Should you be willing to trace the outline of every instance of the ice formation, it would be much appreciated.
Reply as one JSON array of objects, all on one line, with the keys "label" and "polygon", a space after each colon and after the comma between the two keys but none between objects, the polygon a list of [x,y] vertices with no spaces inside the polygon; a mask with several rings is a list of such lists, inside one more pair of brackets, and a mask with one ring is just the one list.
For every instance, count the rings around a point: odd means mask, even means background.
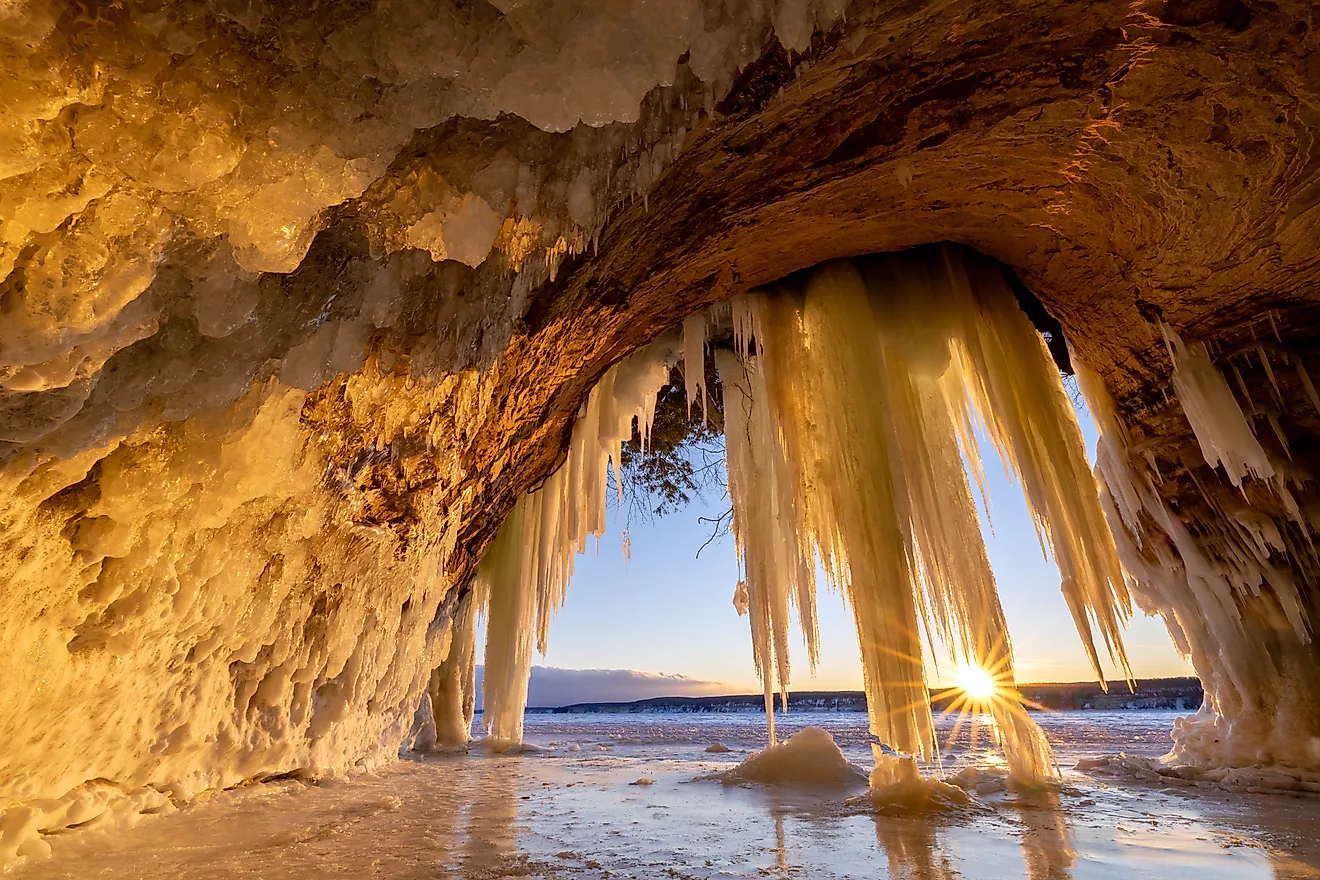
[{"label": "ice formation", "polygon": [[[1206,691],[1201,711],[1176,723],[1170,761],[1208,768],[1284,765],[1312,772],[1320,767],[1320,742],[1313,727],[1320,700],[1306,657],[1313,656],[1313,620],[1288,558],[1315,561],[1310,522],[1302,517],[1279,470],[1267,455],[1204,345],[1185,346],[1171,328],[1165,328],[1174,368],[1172,384],[1208,465],[1221,467],[1239,500],[1231,505],[1208,483],[1193,483],[1204,508],[1174,509],[1159,492],[1163,479],[1152,458],[1140,453],[1104,384],[1084,363],[1076,362],[1079,385],[1101,432],[1096,471],[1102,485],[1102,498],[1135,599],[1144,610],[1163,618],[1179,651],[1190,657]],[[1247,500],[1248,486],[1257,504]],[[1185,462],[1189,471],[1200,462]]]},{"label": "ice formation", "polygon": [[857,620],[873,734],[905,753],[930,757],[936,752],[922,657],[922,633],[954,649],[961,663],[990,670],[1004,695],[988,704],[1014,773],[1036,779],[1054,772],[1045,738],[1015,702],[1010,638],[980,534],[968,469],[980,481],[975,426],[988,430],[1009,469],[1018,476],[1044,539],[1062,571],[1062,588],[1098,674],[1102,674],[1092,632],[1098,630],[1109,653],[1126,667],[1118,631],[1131,608],[1069,402],[1043,342],[1017,306],[999,268],[956,249],[947,248],[819,267],[807,279],[735,301],[732,314],[738,356],[723,352],[716,359],[724,387],[729,486],[757,667],[766,688],[768,717],[772,690],[787,691],[789,607],[795,603],[810,653],[815,643],[813,572],[819,559],[831,583],[844,592]]},{"label": "ice formation", "polygon": [[1222,374],[1210,359],[1204,342],[1185,345],[1174,329],[1162,323],[1161,330],[1167,343],[1173,367],[1171,381],[1179,402],[1196,436],[1206,463],[1222,467],[1234,486],[1240,486],[1245,475],[1264,480],[1274,476],[1274,470]]},{"label": "ice formation", "polygon": [[0,864],[42,853],[41,834],[119,810],[161,810],[200,791],[278,773],[342,773],[394,754],[424,691],[444,742],[464,741],[471,713],[474,598],[449,581],[445,567],[472,499],[465,463],[529,292],[594,241],[612,215],[645,198],[685,140],[776,30],[794,52],[843,13],[835,0],[722,0],[357,4],[133,2],[82,7],[45,0],[0,2],[0,638],[9,672],[0,684]]},{"label": "ice formation", "polygon": [[770,744],[764,749],[750,753],[741,763],[715,777],[727,783],[754,783],[780,785],[841,786],[864,783],[868,777],[865,772],[848,761],[828,731],[816,726],[808,726],[782,743]]},{"label": "ice formation", "polygon": [[[636,123],[652,90],[690,80],[692,114],[718,100],[775,28],[785,46],[798,51],[843,13],[838,0],[683,0],[659,5],[641,0],[478,4],[444,0],[301,12],[263,1],[235,7],[142,0],[98,15],[74,16],[52,0],[19,0],[0,7],[0,280],[18,288],[0,331],[0,387],[9,392],[63,391],[64,410],[49,406],[9,429],[28,439],[52,432],[83,400],[105,362],[170,321],[176,297],[188,298],[201,337],[192,347],[239,333],[272,299],[259,274],[296,271],[332,209],[350,203],[366,206],[384,252],[418,248],[434,258],[478,267],[494,252],[519,269],[535,254],[551,274],[566,252],[582,250],[618,208],[645,194],[678,149],[691,119],[664,120],[641,131],[610,123]],[[560,162],[546,162],[532,134],[483,156],[446,161],[443,143],[430,150],[436,156],[378,198],[374,190],[418,132],[456,120],[494,121],[506,113],[545,133],[571,132]]]},{"label": "ice formation", "polygon": [[740,614],[749,614],[754,662],[763,684],[770,745],[777,743],[774,726],[774,693],[777,688],[787,706],[789,675],[788,635],[790,607],[794,604],[813,668],[816,662],[818,633],[815,617],[815,561],[801,553],[800,525],[794,488],[794,468],[778,441],[777,428],[770,416],[764,372],[728,351],[717,351],[716,362],[724,394],[727,481],[734,512],[732,528],[743,574],[734,603]]},{"label": "ice formation", "polygon": [[[4,803],[3,860],[42,856],[47,846],[38,835],[96,819],[166,810],[199,792],[295,771],[315,775],[344,773],[394,756],[430,670],[446,657],[447,632],[433,625],[455,597],[444,576],[443,561],[455,537],[441,526],[405,550],[389,531],[353,523],[353,511],[328,497],[325,477],[336,473],[333,462],[310,443],[301,417],[306,395],[271,380],[250,391],[237,405],[60,462],[32,458],[5,473],[4,590],[0,592],[0,618],[10,665],[0,705],[0,803]],[[351,385],[367,395],[352,402],[363,411],[376,408],[372,381]],[[314,576],[321,565],[343,573],[331,583]],[[60,511],[82,511],[69,527]],[[462,387],[476,388],[476,374],[469,374]]]},{"label": "ice formation", "polygon": [[[734,506],[734,533],[743,576],[738,589],[751,626],[754,663],[764,684],[770,747],[775,747],[773,693],[786,695],[790,674],[787,635],[795,607],[812,664],[816,656],[815,567],[819,558],[832,584],[844,591],[857,619],[874,735],[901,751],[931,759],[936,751],[922,656],[922,633],[954,648],[961,662],[991,670],[1003,695],[987,704],[1014,773],[1030,779],[1052,774],[1053,758],[1043,736],[1015,699],[1010,639],[983,544],[964,460],[979,474],[973,422],[984,425],[1019,478],[1063,574],[1062,586],[1093,657],[1092,623],[1122,663],[1118,631],[1128,600],[1071,409],[1041,338],[1018,308],[999,268],[949,248],[817,268],[801,290],[766,291],[739,300],[729,312],[739,337],[756,348],[715,353],[723,389],[729,490]],[[644,444],[659,391],[677,354],[684,356],[690,399],[702,396],[692,378],[705,368],[706,316],[684,322],[682,340],[663,338],[607,371],[574,423],[567,460],[542,486],[519,502],[481,564],[475,593],[488,612],[484,696],[486,730],[494,747],[520,742],[533,648],[545,649],[550,617],[562,602],[575,555],[604,530],[605,473],[636,424]]]},{"label": "ice formation", "polygon": [[869,776],[870,790],[865,797],[871,806],[880,812],[895,811],[905,815],[954,810],[969,803],[970,797],[962,788],[950,782],[922,775],[915,761],[909,756],[877,755],[875,768]]},{"label": "ice formation", "polygon": [[[0,683],[0,864],[42,854],[43,832],[180,805],[199,792],[280,774],[337,775],[394,755],[425,693],[438,743],[466,741],[472,717],[476,614],[490,614],[510,684],[496,703],[518,704],[517,671],[549,622],[605,484],[602,448],[626,429],[602,414],[597,437],[583,426],[574,461],[520,503],[505,529],[543,537],[535,546],[500,539],[476,588],[451,574],[474,566],[525,460],[490,452],[492,433],[531,430],[528,395],[498,398],[502,369],[564,259],[592,252],[610,220],[647,199],[691,136],[739,119],[716,109],[754,60],[749,97],[768,100],[816,61],[797,54],[836,40],[839,52],[886,41],[871,19],[843,33],[841,0],[518,0],[340,4],[136,0],[88,4],[0,1],[0,638],[7,670]],[[1210,524],[1165,505],[1145,477],[1148,451],[1116,440],[1109,500],[1140,599],[1160,612],[1192,653],[1214,699],[1178,736],[1182,752],[1222,762],[1320,763],[1310,732],[1320,714],[1304,568],[1314,566],[1308,513],[1291,500],[1286,443],[1252,445],[1197,348],[1171,342],[1182,399],[1204,450],[1242,483],[1243,506],[1214,501]],[[1040,343],[1022,324],[992,316],[949,348],[972,407],[926,377],[898,386],[890,452],[935,437],[920,468],[947,471],[979,417],[1016,465],[1081,625],[1112,644],[1125,602],[1079,477],[1073,434],[1043,401],[1058,391],[1030,367]],[[865,631],[927,626],[994,663],[996,614],[978,561],[932,532],[934,517],[966,517],[966,480],[929,499],[890,472],[886,531],[905,552],[863,551],[916,584],[903,608],[865,612]],[[740,537],[768,691],[787,686],[787,601],[810,630],[810,574],[753,546],[774,528],[743,507]],[[836,581],[850,575],[858,524],[821,506],[799,506],[802,472],[824,463],[783,453],[740,466],[743,485],[787,480],[797,524],[815,530]],[[588,320],[557,338],[574,353],[557,365],[572,396],[624,350],[587,346]],[[907,704],[925,693],[914,661],[875,656],[869,667],[906,677],[888,697],[914,749],[930,734]],[[736,296],[727,311],[738,349],[791,334],[751,296]],[[735,368],[780,400],[771,348]],[[942,363],[939,346],[891,347],[920,377]],[[695,359],[710,325],[694,315],[679,346]],[[875,388],[823,387],[840,413]],[[845,348],[807,353],[783,350],[873,372]],[[968,592],[942,592],[939,571],[968,575]],[[1258,506],[1268,465],[1281,514]],[[919,389],[939,386],[949,413],[933,415]],[[719,287],[741,288],[733,259],[718,268]],[[692,401],[704,407],[703,370],[688,371]],[[920,186],[904,159],[896,179],[905,193]],[[981,614],[984,632],[943,623]],[[1301,361],[1286,361],[1320,407]],[[507,708],[497,737],[517,733]],[[624,308],[620,320],[655,319]],[[750,410],[747,430],[766,441]]]},{"label": "ice formation", "polygon": [[545,652],[551,618],[563,602],[576,555],[586,550],[588,537],[605,533],[607,469],[614,466],[617,482],[620,446],[639,433],[645,449],[656,407],[656,393],[666,384],[677,347],[671,337],[662,337],[608,370],[593,390],[573,426],[568,458],[539,489],[522,498],[498,533],[477,574],[477,594],[485,604],[487,617],[483,686],[483,717],[488,737],[496,748],[521,742],[533,648]]}]

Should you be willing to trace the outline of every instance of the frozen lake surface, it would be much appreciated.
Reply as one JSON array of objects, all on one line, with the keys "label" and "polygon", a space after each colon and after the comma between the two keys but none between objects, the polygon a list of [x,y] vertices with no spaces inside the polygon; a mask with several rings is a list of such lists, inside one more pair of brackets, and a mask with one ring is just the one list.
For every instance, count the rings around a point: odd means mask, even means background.
[{"label": "frozen lake surface", "polygon": [[[521,756],[449,755],[410,759],[349,781],[312,784],[290,779],[219,793],[171,815],[147,818],[128,831],[77,830],[52,838],[53,858],[15,873],[20,878],[707,878],[1012,878],[1235,878],[1320,878],[1320,798],[1253,795],[1119,783],[1069,769],[1080,758],[1117,753],[1160,755],[1177,712],[1059,712],[1037,715],[1059,754],[1066,782],[1057,792],[989,795],[966,813],[930,818],[870,815],[843,804],[847,796],[864,791],[729,786],[696,778],[733,765],[764,742],[764,719],[752,714],[528,715],[528,741],[546,750]],[[830,730],[851,761],[870,766],[866,719],[862,713],[788,713],[779,721],[782,738],[810,723]],[[971,749],[964,740],[946,753],[945,771],[997,761],[985,742]],[[715,739],[731,747],[727,754],[703,751]],[[633,785],[642,776],[655,784]]]}]

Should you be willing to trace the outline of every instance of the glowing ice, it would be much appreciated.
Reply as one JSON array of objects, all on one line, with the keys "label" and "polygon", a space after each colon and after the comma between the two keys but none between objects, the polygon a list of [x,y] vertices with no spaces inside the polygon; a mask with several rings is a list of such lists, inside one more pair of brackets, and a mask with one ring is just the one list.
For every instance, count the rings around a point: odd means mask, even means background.
[{"label": "glowing ice", "polygon": [[649,439],[657,393],[667,380],[677,340],[665,336],[611,368],[594,388],[574,425],[567,460],[541,487],[518,502],[480,564],[477,589],[487,602],[483,711],[487,733],[497,749],[521,742],[533,646],[545,651],[551,618],[561,605],[573,568],[574,557],[585,550],[588,536],[600,536],[605,531],[606,471],[612,465],[618,467],[620,445],[633,437],[635,420],[644,447]]},{"label": "glowing ice", "polygon": [[965,462],[979,475],[973,420],[988,428],[1007,464],[1018,477],[1063,575],[1062,588],[1098,670],[1091,632],[1097,626],[1112,655],[1124,662],[1118,628],[1128,612],[1127,593],[1067,398],[1043,342],[1016,305],[1000,271],[953,250],[820,266],[799,289],[780,287],[734,306],[739,351],[750,328],[756,334],[757,356],[717,358],[725,394],[730,489],[753,634],[754,655],[767,691],[787,688],[788,662],[784,654],[790,601],[796,601],[811,646],[814,618],[809,600],[814,559],[819,558],[831,582],[843,590],[856,617],[873,734],[901,751],[930,758],[935,750],[921,650],[922,629],[956,650],[964,663],[992,670],[1005,698],[989,702],[1002,744],[1016,774],[1037,779],[1054,771],[1045,738],[1015,702],[1010,640],[980,534]]},{"label": "glowing ice", "polygon": [[[1305,770],[1320,769],[1320,739],[1314,736],[1314,707],[1317,695],[1304,659],[1312,650],[1310,620],[1301,592],[1282,554],[1302,551],[1299,543],[1286,541],[1279,523],[1264,511],[1242,504],[1231,512],[1219,510],[1210,493],[1201,494],[1213,516],[1203,519],[1175,513],[1162,497],[1152,461],[1135,453],[1127,429],[1101,379],[1084,364],[1075,359],[1080,387],[1101,432],[1096,471],[1103,485],[1102,499],[1135,599],[1146,612],[1161,616],[1181,654],[1190,657],[1206,692],[1202,710],[1175,724],[1171,761],[1211,768],[1284,765]],[[1222,466],[1229,482],[1241,490],[1245,476],[1264,478],[1264,488],[1277,494],[1288,519],[1298,519],[1285,484],[1271,466],[1221,375],[1201,345],[1185,346],[1171,329],[1165,329],[1175,361],[1174,386],[1209,464]]]},{"label": "glowing ice", "polygon": [[847,761],[839,747],[828,732],[820,727],[808,726],[782,743],[769,745],[765,749],[749,754],[741,763],[716,777],[727,783],[755,783],[777,785],[838,786],[864,783],[868,777],[864,771]]}]

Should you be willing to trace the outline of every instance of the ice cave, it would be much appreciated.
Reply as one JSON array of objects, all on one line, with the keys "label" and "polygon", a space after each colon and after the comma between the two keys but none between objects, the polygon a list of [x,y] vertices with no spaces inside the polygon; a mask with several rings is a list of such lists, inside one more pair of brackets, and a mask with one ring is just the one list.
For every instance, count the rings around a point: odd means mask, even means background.
[{"label": "ice cave", "polygon": [[[51,842],[151,820],[163,829],[218,792],[291,780],[356,780],[418,753],[472,740],[477,664],[482,664],[487,750],[518,751],[531,668],[618,482],[621,443],[645,447],[659,392],[679,379],[688,410],[706,418],[719,397],[744,613],[774,749],[777,699],[788,701],[791,672],[814,662],[816,591],[840,591],[856,621],[869,715],[869,799],[953,790],[940,774],[922,644],[931,634],[1014,689],[1011,637],[977,524],[978,432],[1017,481],[1095,674],[1112,689],[1129,686],[1122,629],[1132,615],[1157,615],[1204,686],[1204,704],[1169,731],[1166,780],[1320,794],[1320,392],[1320,8],[1308,0],[1006,0],[375,0],[357,3],[251,0],[0,0],[0,872],[60,869]],[[1047,736],[1015,699],[990,710],[1009,776],[1038,793],[1064,784]],[[1099,446],[1085,449],[1064,385],[1067,376],[1097,423]],[[498,800],[460,771],[456,798]],[[876,827],[891,859],[919,844]],[[843,761],[807,731],[787,739]],[[796,625],[807,653],[789,658],[788,631]],[[946,877],[933,861],[911,876]]]}]

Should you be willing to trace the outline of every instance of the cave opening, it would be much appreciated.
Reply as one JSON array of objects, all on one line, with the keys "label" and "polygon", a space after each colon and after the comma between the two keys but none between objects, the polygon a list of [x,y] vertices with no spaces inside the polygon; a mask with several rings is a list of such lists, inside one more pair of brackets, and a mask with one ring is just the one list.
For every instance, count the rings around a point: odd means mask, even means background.
[{"label": "cave opening", "polygon": [[[1075,413],[1080,391],[1066,392],[1060,377],[1072,371],[1062,329],[1009,268],[958,246],[945,244],[807,269],[685,320],[679,333],[663,336],[610,370],[579,413],[567,460],[516,507],[481,568],[459,632],[461,665],[436,670],[428,698],[437,740],[466,743],[472,722],[477,620],[484,622],[483,720],[486,742],[498,751],[521,744],[533,645],[545,656],[553,617],[567,594],[576,555],[604,533],[607,498],[622,514],[664,515],[710,484],[713,469],[723,470],[731,506],[708,520],[716,536],[726,527],[734,534],[739,572],[732,604],[751,623],[754,664],[762,686],[770,747],[776,747],[774,698],[787,705],[789,615],[796,617],[812,674],[819,658],[816,580],[828,582],[853,612],[862,656],[877,768],[873,786],[896,785],[902,775],[888,746],[930,761],[938,755],[929,709],[928,657],[943,652],[961,673],[953,708],[990,717],[992,738],[1021,778],[1044,779],[1057,772],[1045,737],[1027,715],[1016,683],[1010,637],[983,540],[990,507],[981,455],[989,446],[1025,491],[1041,552],[1063,568],[1062,591],[1102,685],[1106,680],[1090,627],[1098,625],[1111,662],[1131,687],[1134,680],[1120,638],[1132,612],[1092,482]],[[819,485],[844,475],[865,485],[890,494],[889,557],[865,531],[851,540],[870,542],[869,569],[892,565],[887,577],[910,582],[912,592],[885,593],[884,580],[861,593],[841,542],[848,525],[827,512],[825,526],[800,520],[812,506],[848,504],[848,518],[865,522],[887,502],[866,497],[821,501]],[[884,437],[868,462],[852,458],[820,471],[823,445],[863,447],[869,438]],[[790,439],[832,420],[850,423],[866,410],[882,415],[822,442]],[[766,338],[792,346],[795,331],[802,361],[767,367]],[[777,392],[809,411],[792,427],[763,372],[785,370]],[[809,335],[803,328],[820,309],[835,321]],[[844,359],[811,363],[811,354],[843,348]],[[846,314],[828,315],[834,300],[849,300]],[[626,527],[619,547],[626,559],[632,541]],[[1011,342],[992,337],[999,326],[1009,327]],[[832,373],[848,373],[847,382],[832,388]],[[868,329],[844,336],[850,324]],[[808,542],[798,530],[818,530]]]}]

